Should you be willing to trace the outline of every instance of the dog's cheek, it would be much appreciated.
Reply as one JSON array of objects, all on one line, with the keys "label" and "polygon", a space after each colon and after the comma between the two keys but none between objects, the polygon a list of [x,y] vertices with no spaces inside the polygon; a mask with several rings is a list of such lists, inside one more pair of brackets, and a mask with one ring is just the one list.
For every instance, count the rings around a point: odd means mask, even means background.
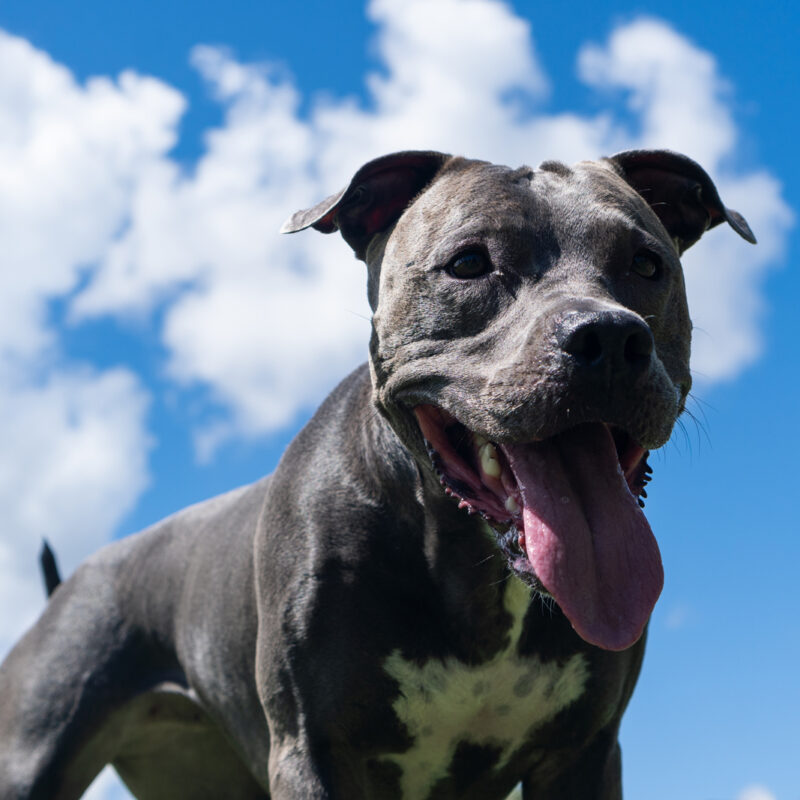
[{"label": "dog's cheek", "polygon": [[672,289],[671,295],[665,309],[651,324],[656,342],[656,352],[672,383],[680,393],[679,405],[681,406],[692,383],[690,367],[692,327],[681,278]]}]

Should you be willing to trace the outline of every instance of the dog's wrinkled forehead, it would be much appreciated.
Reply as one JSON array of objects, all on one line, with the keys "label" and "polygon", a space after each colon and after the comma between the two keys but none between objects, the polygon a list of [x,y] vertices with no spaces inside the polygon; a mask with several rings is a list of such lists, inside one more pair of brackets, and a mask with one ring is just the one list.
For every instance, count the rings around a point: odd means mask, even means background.
[{"label": "dog's wrinkled forehead", "polygon": [[[431,241],[439,241],[456,233],[476,235],[525,227],[532,223],[534,212],[534,196],[532,189],[533,170],[525,167],[515,171],[507,167],[477,162],[458,161],[443,170],[430,187],[419,196],[399,221],[396,231],[397,238],[419,246]],[[413,235],[403,235],[413,230]]]},{"label": "dog's wrinkled forehead", "polygon": [[442,255],[459,242],[478,245],[482,240],[502,237],[506,244],[546,249],[566,247],[591,250],[594,257],[598,257],[598,240],[611,231],[639,227],[662,239],[664,231],[656,216],[638,193],[614,171],[600,162],[582,162],[571,168],[557,162],[546,162],[536,169],[525,166],[516,169],[490,164],[455,159],[411,205],[400,219],[386,246],[385,255],[390,261],[406,259],[404,265],[420,256]]}]

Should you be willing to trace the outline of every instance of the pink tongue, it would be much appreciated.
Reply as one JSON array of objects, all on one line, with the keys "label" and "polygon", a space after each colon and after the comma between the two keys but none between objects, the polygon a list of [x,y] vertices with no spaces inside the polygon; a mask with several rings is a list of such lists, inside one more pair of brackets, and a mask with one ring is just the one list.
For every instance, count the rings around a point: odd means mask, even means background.
[{"label": "pink tongue", "polygon": [[511,445],[503,448],[521,491],[524,504],[523,517],[527,555],[536,574],[583,640],[608,650],[625,650],[639,639],[663,587],[663,571],[658,546],[649,525],[621,473],[612,437],[604,425],[585,425],[547,441],[524,445]]}]

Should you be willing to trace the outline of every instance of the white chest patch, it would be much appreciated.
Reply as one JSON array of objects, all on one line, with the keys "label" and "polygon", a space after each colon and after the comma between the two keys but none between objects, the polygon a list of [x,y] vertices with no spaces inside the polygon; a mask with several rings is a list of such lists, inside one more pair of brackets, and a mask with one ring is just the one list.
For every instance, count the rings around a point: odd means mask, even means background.
[{"label": "white chest patch", "polygon": [[431,660],[420,666],[403,659],[396,650],[384,662],[384,670],[399,683],[401,694],[393,705],[397,717],[406,727],[414,743],[407,752],[384,757],[402,768],[402,797],[425,798],[440,779],[446,777],[459,742],[491,746],[502,749],[497,769],[502,769],[527,736],[582,695],[588,676],[588,666],[579,653],[563,664],[542,661],[535,657],[519,657],[516,652],[524,617],[531,599],[529,589],[515,577],[508,581],[503,604],[513,618],[508,647],[481,665],[468,665],[453,658]]}]

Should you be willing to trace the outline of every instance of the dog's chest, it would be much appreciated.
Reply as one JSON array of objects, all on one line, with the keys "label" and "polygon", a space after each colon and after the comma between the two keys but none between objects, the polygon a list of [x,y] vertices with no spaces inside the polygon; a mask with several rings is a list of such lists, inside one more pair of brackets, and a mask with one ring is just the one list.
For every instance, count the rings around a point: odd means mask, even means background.
[{"label": "dog's chest", "polygon": [[530,596],[529,590],[515,577],[508,582],[504,603],[513,620],[507,648],[490,660],[478,665],[469,665],[452,658],[431,660],[421,665],[404,660],[397,650],[384,663],[384,669],[399,685],[400,695],[393,705],[394,712],[412,740],[412,746],[405,752],[384,757],[401,768],[402,797],[423,799],[442,781],[459,782],[459,772],[470,774],[474,779],[499,773],[535,731],[582,695],[588,676],[587,662],[579,653],[562,663],[517,655],[517,646]]}]

